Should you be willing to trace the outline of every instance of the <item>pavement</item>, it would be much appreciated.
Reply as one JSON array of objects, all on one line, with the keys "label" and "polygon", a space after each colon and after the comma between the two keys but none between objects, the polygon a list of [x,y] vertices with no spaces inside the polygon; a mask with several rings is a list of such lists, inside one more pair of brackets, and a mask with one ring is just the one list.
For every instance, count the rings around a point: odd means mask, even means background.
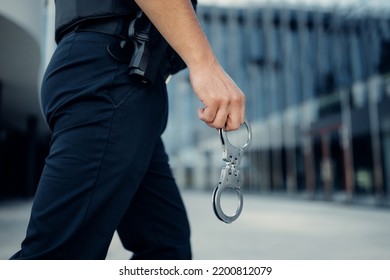
[{"label": "pavement", "polygon": [[[183,191],[182,194],[189,216],[192,232],[193,258],[200,260],[359,260],[390,260],[390,209],[372,206],[350,205],[340,203],[310,200],[275,195],[253,194],[244,193],[244,208],[240,218],[231,224],[224,224],[215,217],[211,205],[211,192],[201,191]],[[31,199],[30,200],[0,201],[0,259],[5,260],[17,251],[24,236],[32,203]],[[117,236],[115,234],[106,259],[128,259],[132,254],[123,249]],[[229,212],[231,204],[235,202],[235,198],[225,195],[223,207]]]}]

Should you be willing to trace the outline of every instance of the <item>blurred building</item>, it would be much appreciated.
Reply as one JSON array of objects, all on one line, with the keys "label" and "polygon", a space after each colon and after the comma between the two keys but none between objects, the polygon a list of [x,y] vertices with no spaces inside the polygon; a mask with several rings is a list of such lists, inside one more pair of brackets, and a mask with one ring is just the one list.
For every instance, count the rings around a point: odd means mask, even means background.
[{"label": "blurred building", "polygon": [[[233,1],[199,0],[198,14],[215,52],[224,67],[247,95],[247,117],[252,127],[253,135],[252,143],[242,163],[243,187],[246,191],[300,194],[313,198],[350,200],[371,199],[382,204],[388,202],[390,176],[390,4],[380,0],[366,1],[340,0],[301,1],[297,0],[275,1],[259,0]],[[39,104],[39,90],[42,74],[54,48],[54,0],[1,0],[0,7],[0,196],[33,195],[46,154],[50,135],[42,117]],[[212,189],[217,183],[223,165],[218,134],[197,119],[196,111],[201,105],[191,90],[187,71],[182,71],[168,85],[170,92],[170,119],[164,138],[178,183],[185,188]]]},{"label": "blurred building", "polygon": [[[389,5],[380,6],[380,1],[374,1],[375,6],[363,5],[358,1],[345,6],[272,5],[270,0],[263,5],[250,5],[229,7],[201,5],[198,10],[199,17],[216,53],[226,70],[247,95],[247,116],[253,131],[253,141],[243,163],[244,189],[248,190],[296,194],[303,194],[311,198],[352,200],[369,199],[381,204],[388,202],[390,175],[390,12]],[[221,148],[217,134],[196,119],[196,107],[201,106],[191,92],[187,73],[182,73],[171,82],[171,123],[165,135],[179,184],[188,187],[211,189],[217,184],[221,165]]]},{"label": "blurred building", "polygon": [[47,22],[49,18],[51,1],[37,0],[1,0],[0,5],[0,198],[18,195],[28,196],[34,193],[47,151],[49,134],[42,117],[39,102],[39,89],[41,77],[47,58],[50,54],[50,50],[54,48],[53,39],[49,40],[47,34],[51,34]]}]

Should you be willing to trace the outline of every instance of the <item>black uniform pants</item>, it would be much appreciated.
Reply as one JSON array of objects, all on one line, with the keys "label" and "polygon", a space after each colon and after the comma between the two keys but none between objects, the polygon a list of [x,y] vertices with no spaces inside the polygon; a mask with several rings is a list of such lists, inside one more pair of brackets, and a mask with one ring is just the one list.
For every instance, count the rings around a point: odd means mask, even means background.
[{"label": "black uniform pants", "polygon": [[115,61],[105,49],[114,36],[93,32],[72,32],[64,37],[58,46],[45,74],[42,87],[42,108],[48,124],[53,132],[51,145],[35,198],[25,239],[20,250],[11,259],[104,259],[116,229],[125,248],[132,252],[134,259],[191,259],[189,224],[183,203],[170,169],[161,136],[166,126],[168,108],[166,86],[162,79],[151,85],[129,78],[127,64]]}]

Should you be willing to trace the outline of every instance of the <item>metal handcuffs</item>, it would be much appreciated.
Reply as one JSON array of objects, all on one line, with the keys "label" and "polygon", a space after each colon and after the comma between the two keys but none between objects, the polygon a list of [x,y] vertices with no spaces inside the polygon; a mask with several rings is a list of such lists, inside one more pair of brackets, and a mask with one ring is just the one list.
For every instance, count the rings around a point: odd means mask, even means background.
[{"label": "metal handcuffs", "polygon": [[[219,129],[219,134],[222,145],[222,158],[226,165],[222,168],[220,177],[218,185],[215,188],[213,194],[213,208],[214,212],[218,219],[228,224],[236,220],[240,215],[242,211],[243,205],[243,197],[240,188],[240,172],[238,169],[244,150],[248,147],[251,141],[252,136],[252,132],[248,120],[243,123],[246,127],[248,134],[247,142],[241,147],[237,147],[231,144],[227,136],[227,132],[223,129]],[[229,188],[233,189],[237,193],[238,197],[238,206],[234,215],[231,216],[226,214],[223,210],[221,206],[221,196],[224,191]]]}]

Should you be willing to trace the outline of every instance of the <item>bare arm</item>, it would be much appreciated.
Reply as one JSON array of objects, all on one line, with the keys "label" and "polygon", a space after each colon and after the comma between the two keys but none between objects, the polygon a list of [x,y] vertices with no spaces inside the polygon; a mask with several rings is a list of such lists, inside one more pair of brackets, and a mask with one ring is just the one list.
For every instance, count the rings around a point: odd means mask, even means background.
[{"label": "bare arm", "polygon": [[199,118],[210,126],[216,128],[225,128],[230,131],[236,129],[244,122],[245,114],[245,97],[243,93],[221,67],[216,58],[202,29],[195,13],[189,0],[134,0],[145,13],[171,46],[181,57],[187,65],[189,70],[191,84],[195,93],[205,106],[198,111]]}]

